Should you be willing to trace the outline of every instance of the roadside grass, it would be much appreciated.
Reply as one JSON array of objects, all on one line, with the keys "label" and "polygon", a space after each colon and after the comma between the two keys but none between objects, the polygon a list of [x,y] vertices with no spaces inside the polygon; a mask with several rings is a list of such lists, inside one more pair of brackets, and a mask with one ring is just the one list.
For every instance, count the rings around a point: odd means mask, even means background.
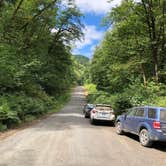
[{"label": "roadside grass", "polygon": [[52,109],[48,110],[48,114],[53,113],[59,112],[69,101],[71,97],[72,89],[71,89],[67,91],[64,95],[60,96],[55,100],[57,100],[56,107],[55,105],[54,109]]},{"label": "roadside grass", "polygon": [[[16,121],[12,121],[12,122],[9,126],[10,118],[8,124],[1,121],[0,122],[0,137],[5,132],[10,130],[17,129],[26,128],[26,127],[31,125],[43,119],[48,117],[49,115],[57,112],[61,110],[68,102],[70,100],[72,89],[71,89],[69,90],[68,90],[62,95],[54,98],[52,103],[51,104],[51,108],[50,106],[42,108],[41,109],[46,109],[43,111],[41,113],[39,107],[40,109],[41,105],[38,105],[37,110],[38,108],[39,112],[38,114],[33,114],[33,111],[30,113],[24,116],[25,117],[21,120],[17,117],[13,117],[16,118]],[[7,111],[10,110],[7,105]],[[30,108],[29,106],[28,110]],[[11,118],[13,118],[12,116]]]}]

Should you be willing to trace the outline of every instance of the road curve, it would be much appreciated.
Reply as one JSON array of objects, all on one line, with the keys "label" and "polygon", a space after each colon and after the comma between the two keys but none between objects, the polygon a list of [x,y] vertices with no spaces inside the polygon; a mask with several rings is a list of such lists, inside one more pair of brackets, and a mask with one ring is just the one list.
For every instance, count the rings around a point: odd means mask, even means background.
[{"label": "road curve", "polygon": [[73,93],[70,101],[59,113],[51,115],[49,118],[43,120],[39,123],[21,131],[0,142],[0,166],[102,166],[166,166],[166,144],[157,144],[152,148],[145,148],[140,145],[137,137],[130,135],[120,136],[116,135],[114,127],[108,125],[102,124],[94,126],[90,125],[89,120],[84,118],[82,114],[82,108],[85,103],[85,98],[82,87],[76,87]]}]

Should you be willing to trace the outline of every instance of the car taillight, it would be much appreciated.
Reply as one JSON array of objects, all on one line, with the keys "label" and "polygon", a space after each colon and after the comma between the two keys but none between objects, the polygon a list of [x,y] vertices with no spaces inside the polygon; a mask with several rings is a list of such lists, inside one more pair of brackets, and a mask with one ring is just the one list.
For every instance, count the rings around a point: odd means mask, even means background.
[{"label": "car taillight", "polygon": [[154,129],[160,129],[160,122],[154,121],[153,124]]},{"label": "car taillight", "polygon": [[93,108],[92,113],[96,113],[96,110],[94,109]]}]

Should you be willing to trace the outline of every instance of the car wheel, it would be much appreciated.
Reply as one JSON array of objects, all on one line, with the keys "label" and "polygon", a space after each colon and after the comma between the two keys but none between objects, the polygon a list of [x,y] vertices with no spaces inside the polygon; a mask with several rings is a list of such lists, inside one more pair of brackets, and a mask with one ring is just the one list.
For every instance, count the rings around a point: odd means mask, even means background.
[{"label": "car wheel", "polygon": [[119,120],[116,124],[116,133],[120,135],[124,134],[123,133],[122,127],[120,126],[122,126],[120,121]]},{"label": "car wheel", "polygon": [[152,145],[152,141],[150,139],[149,135],[149,131],[146,129],[142,129],[139,134],[139,138],[141,145],[147,147],[151,147]]},{"label": "car wheel", "polygon": [[95,120],[90,118],[90,123],[94,125],[95,124]]},{"label": "car wheel", "polygon": [[86,112],[84,117],[87,118],[88,118],[88,114],[87,116]]},{"label": "car wheel", "polygon": [[115,125],[114,121],[110,121],[109,125],[113,127],[115,126]]}]

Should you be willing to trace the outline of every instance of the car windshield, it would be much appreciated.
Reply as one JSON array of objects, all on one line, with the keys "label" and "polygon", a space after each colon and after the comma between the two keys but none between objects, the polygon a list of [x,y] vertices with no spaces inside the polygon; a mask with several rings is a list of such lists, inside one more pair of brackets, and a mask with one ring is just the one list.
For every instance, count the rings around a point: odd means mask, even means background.
[{"label": "car windshield", "polygon": [[95,107],[99,110],[108,111],[112,110],[112,108],[111,107],[101,106],[100,106]]},{"label": "car windshield", "polygon": [[94,105],[93,104],[89,104],[88,106],[87,104],[87,108],[94,108]]},{"label": "car windshield", "polygon": [[161,109],[160,112],[160,120],[162,121],[166,121],[166,109]]}]

